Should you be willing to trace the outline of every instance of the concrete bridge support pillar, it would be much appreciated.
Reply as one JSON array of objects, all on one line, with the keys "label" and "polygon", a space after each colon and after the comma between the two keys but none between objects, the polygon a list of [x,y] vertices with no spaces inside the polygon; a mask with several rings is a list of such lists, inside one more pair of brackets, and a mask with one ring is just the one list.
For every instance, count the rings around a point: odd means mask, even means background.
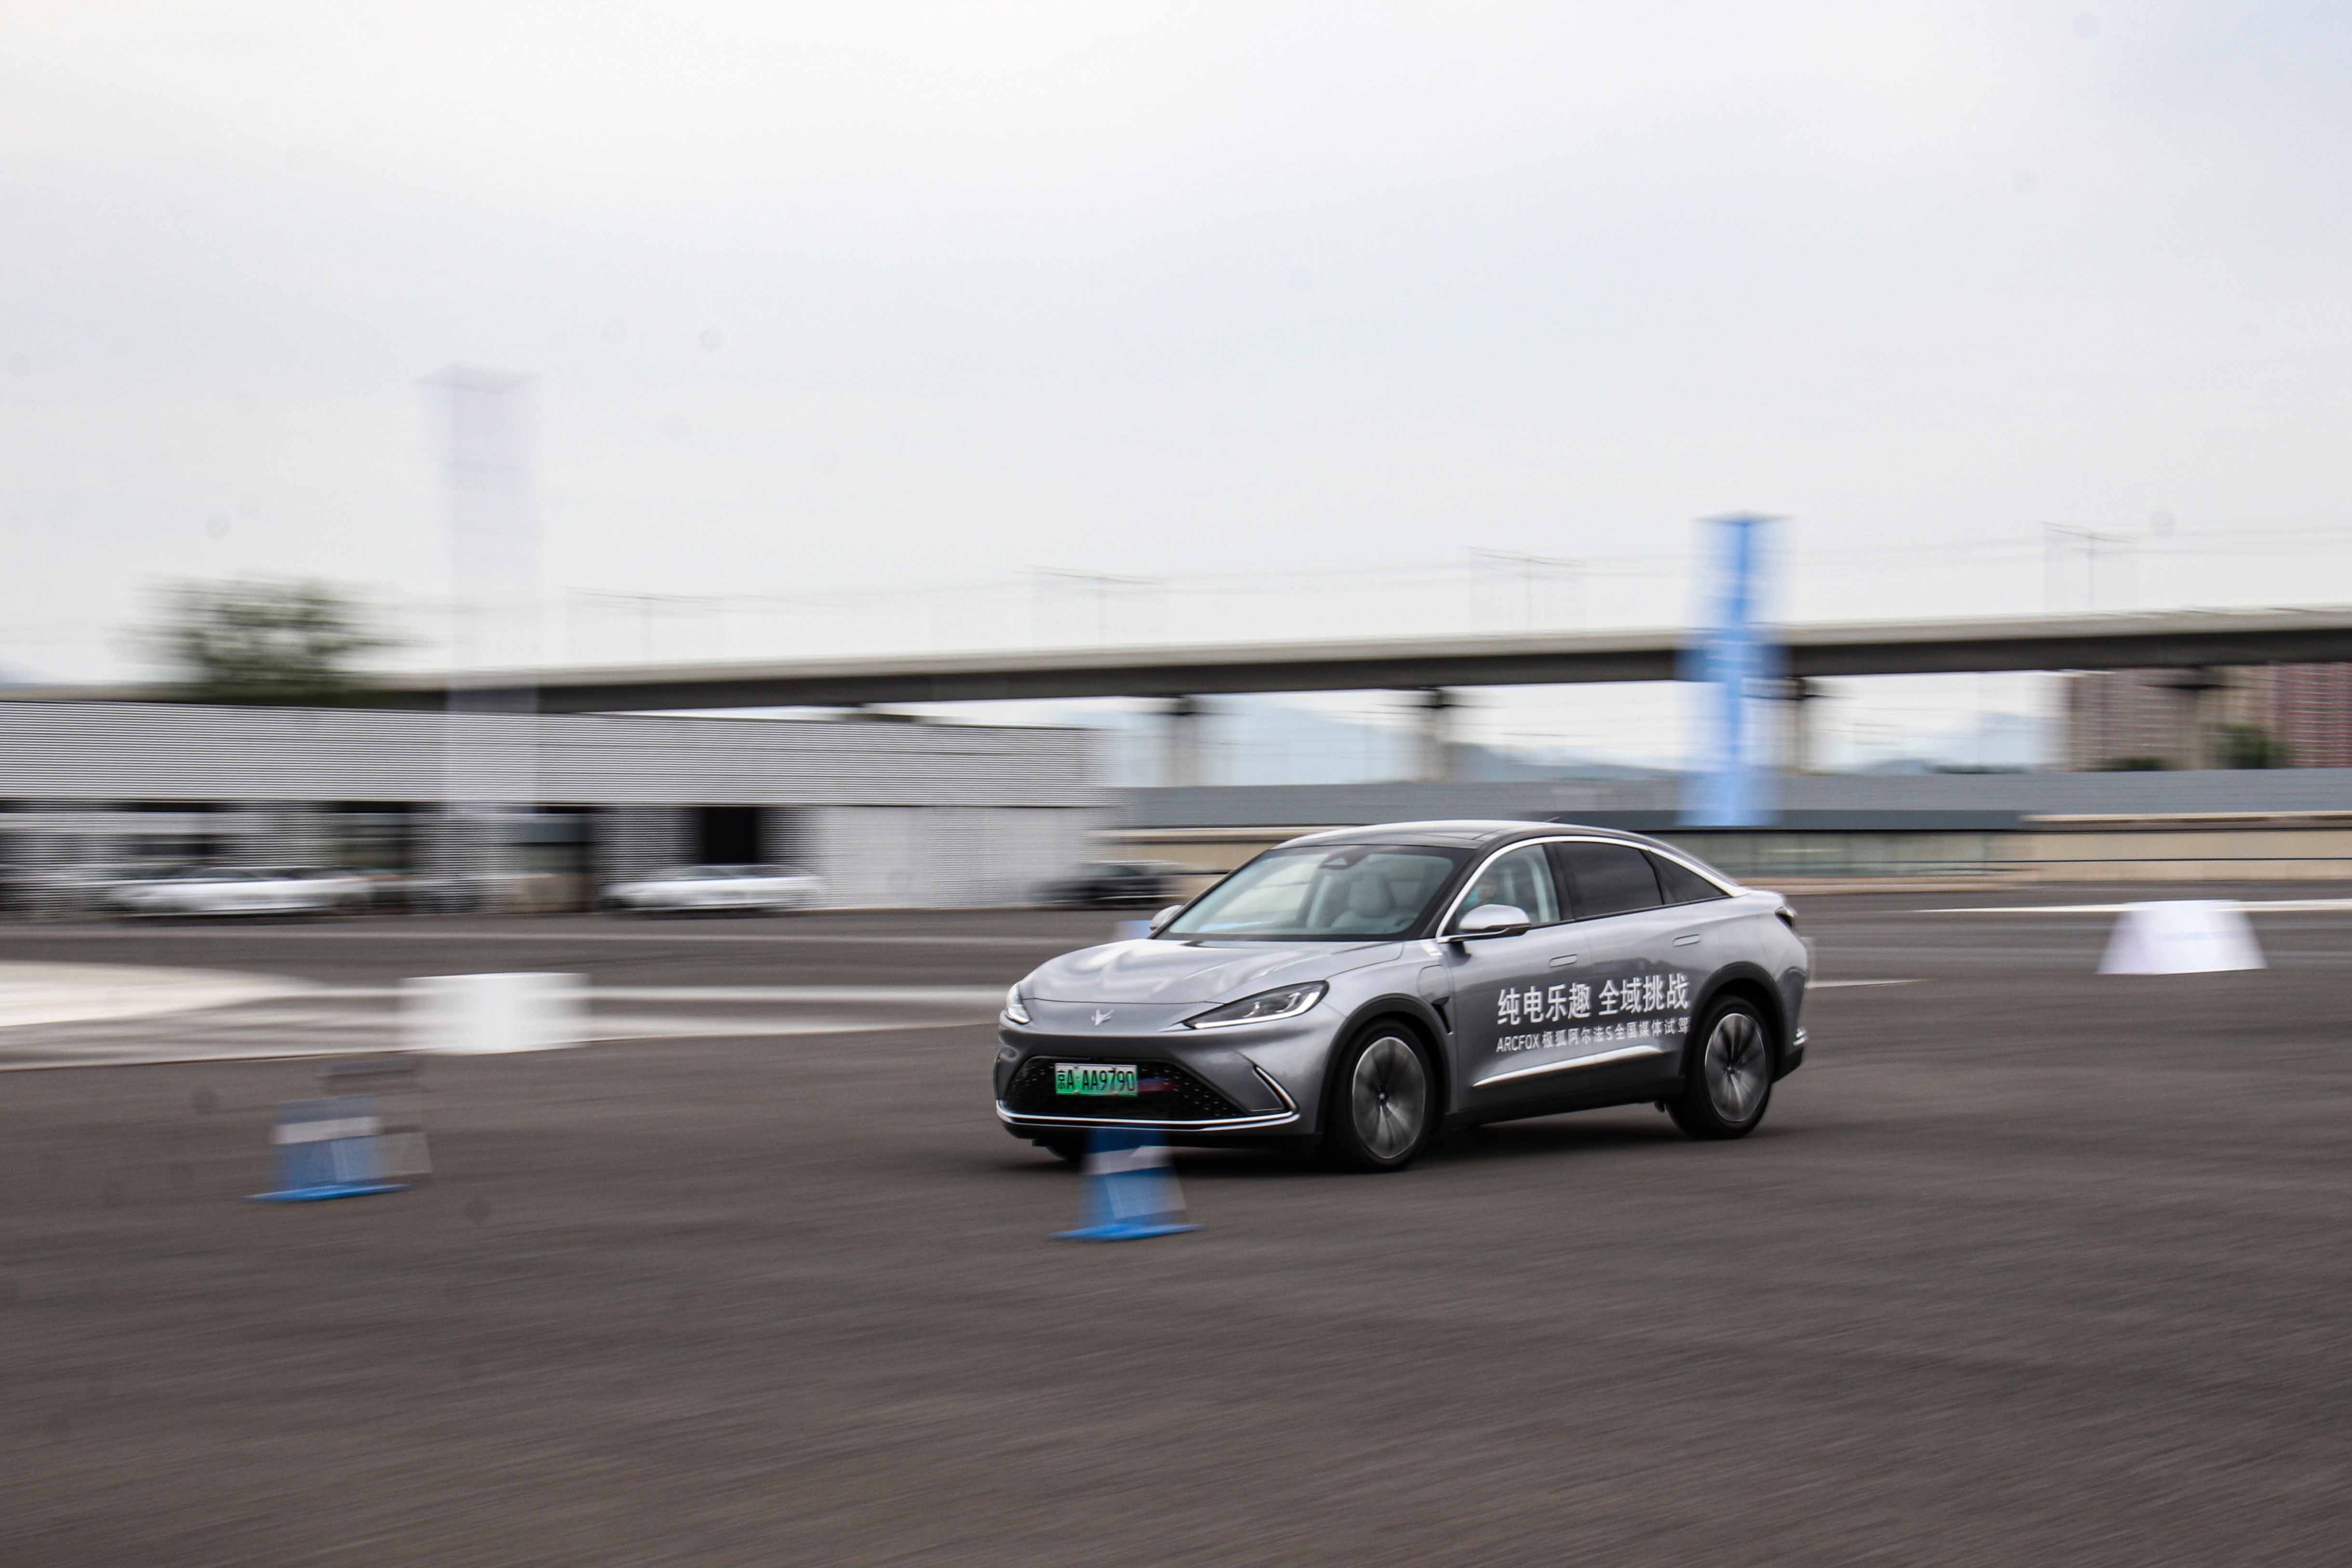
[{"label": "concrete bridge support pillar", "polygon": [[2192,770],[2210,768],[2216,764],[2214,740],[2214,693],[2227,690],[2230,683],[2224,672],[2207,667],[2188,667],[2160,674],[2158,684],[2173,693],[2176,700],[2175,741],[2168,749],[2176,767]]},{"label": "concrete bridge support pillar", "polygon": [[1413,778],[1422,782],[1447,782],[1457,778],[1459,755],[1454,738],[1453,714],[1455,704],[1452,693],[1444,689],[1430,689],[1416,694],[1420,710],[1413,756]]},{"label": "concrete bridge support pillar", "polygon": [[1171,787],[1195,786],[1206,782],[1202,730],[1205,719],[1199,700],[1188,695],[1170,699],[1166,705],[1162,756],[1162,784]]}]

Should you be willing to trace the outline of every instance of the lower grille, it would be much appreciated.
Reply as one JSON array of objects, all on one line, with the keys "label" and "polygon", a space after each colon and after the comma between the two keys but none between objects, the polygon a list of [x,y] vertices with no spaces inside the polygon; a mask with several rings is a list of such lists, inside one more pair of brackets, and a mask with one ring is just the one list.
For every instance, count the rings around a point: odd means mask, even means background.
[{"label": "lower grille", "polygon": [[1032,1058],[1015,1074],[1002,1100],[1013,1115],[1071,1117],[1093,1121],[1209,1121],[1252,1115],[1179,1063],[1137,1062],[1139,1094],[1136,1098],[1063,1095],[1055,1092],[1055,1058]]}]

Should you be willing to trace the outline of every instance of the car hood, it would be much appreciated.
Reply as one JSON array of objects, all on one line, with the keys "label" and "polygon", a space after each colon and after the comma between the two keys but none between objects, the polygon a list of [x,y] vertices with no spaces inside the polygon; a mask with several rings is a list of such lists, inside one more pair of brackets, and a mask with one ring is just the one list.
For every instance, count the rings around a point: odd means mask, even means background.
[{"label": "car hood", "polygon": [[1022,985],[1026,994],[1041,1000],[1087,1003],[1195,1003],[1236,998],[1286,984],[1322,979],[1395,957],[1402,952],[1401,942],[1331,943],[1202,942],[1139,940],[1100,945],[1062,956],[1038,968]]}]

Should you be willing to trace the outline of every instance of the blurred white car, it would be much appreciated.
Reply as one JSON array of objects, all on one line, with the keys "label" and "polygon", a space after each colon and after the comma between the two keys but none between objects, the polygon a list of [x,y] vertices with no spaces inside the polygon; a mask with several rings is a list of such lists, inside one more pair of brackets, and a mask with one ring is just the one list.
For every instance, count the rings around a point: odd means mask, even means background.
[{"label": "blurred white car", "polygon": [[818,907],[824,900],[824,879],[805,870],[785,866],[710,865],[681,867],[662,871],[640,880],[615,884],[605,889],[603,900],[607,909],[641,912],[704,910],[710,911],[780,912]]},{"label": "blurred white car", "polygon": [[48,895],[82,910],[102,910],[115,908],[115,895],[122,889],[177,875],[185,862],[152,860],[87,863],[58,869],[47,877],[44,889]]},{"label": "blurred white car", "polygon": [[352,873],[309,868],[189,868],[166,877],[119,885],[107,896],[110,907],[121,913],[142,915],[216,915],[313,913],[363,907],[371,899],[372,889],[367,879]]}]

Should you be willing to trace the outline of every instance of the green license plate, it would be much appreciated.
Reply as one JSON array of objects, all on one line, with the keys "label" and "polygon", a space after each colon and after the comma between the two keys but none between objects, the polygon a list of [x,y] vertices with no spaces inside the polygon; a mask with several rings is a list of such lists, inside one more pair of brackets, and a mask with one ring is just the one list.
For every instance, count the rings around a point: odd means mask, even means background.
[{"label": "green license plate", "polygon": [[1055,1090],[1057,1095],[1084,1096],[1138,1097],[1138,1067],[1129,1065],[1071,1064],[1056,1063],[1055,1069]]}]

